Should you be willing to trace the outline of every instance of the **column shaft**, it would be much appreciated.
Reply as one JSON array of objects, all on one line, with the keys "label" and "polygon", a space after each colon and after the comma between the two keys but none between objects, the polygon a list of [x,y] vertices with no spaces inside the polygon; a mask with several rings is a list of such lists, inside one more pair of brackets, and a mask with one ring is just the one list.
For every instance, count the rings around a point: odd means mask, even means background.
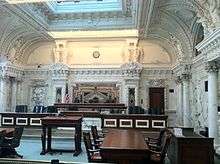
[{"label": "column shaft", "polygon": [[187,74],[183,74],[183,105],[182,103],[183,107],[183,123],[184,127],[191,127],[191,115],[190,110],[189,95],[189,75]]},{"label": "column shaft", "polygon": [[218,140],[218,109],[217,111],[218,104],[217,89],[218,91],[217,82],[217,72],[212,71],[214,72],[208,72],[208,121],[209,133],[209,137],[213,137],[214,138],[214,142],[215,144],[219,143]]}]

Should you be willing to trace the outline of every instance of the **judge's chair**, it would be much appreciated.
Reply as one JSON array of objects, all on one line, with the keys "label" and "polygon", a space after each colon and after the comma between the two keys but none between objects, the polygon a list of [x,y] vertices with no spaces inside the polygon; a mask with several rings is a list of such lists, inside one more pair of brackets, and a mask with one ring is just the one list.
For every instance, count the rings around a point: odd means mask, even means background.
[{"label": "judge's chair", "polygon": [[28,111],[28,106],[26,105],[16,105],[15,112],[20,113],[27,113]]},{"label": "judge's chair", "polygon": [[45,107],[40,105],[36,105],[35,107],[34,105],[33,113],[45,113],[46,112],[46,108]]},{"label": "judge's chair", "polygon": [[99,145],[103,142],[104,136],[103,134],[99,134],[97,128],[97,126],[91,126],[91,131],[94,142],[96,145]]},{"label": "judge's chair", "polygon": [[94,143],[93,145],[90,137],[90,133],[88,132],[83,132],[83,136],[84,142],[86,149],[87,154],[88,162],[101,163],[103,162],[101,157],[100,154],[100,149],[96,149],[96,145]]},{"label": "judge's chair", "polygon": [[23,158],[23,156],[17,153],[15,149],[15,148],[19,147],[21,138],[23,133],[23,127],[16,127],[14,132],[12,136],[11,137],[7,137],[5,136],[0,144],[1,149],[1,153],[0,156],[3,157],[18,158],[16,157]]}]

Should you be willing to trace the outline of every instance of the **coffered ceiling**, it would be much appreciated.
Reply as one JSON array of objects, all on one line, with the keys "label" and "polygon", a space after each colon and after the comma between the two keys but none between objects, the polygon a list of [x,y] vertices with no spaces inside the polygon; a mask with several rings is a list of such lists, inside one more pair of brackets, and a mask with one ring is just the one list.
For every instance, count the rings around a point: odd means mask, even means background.
[{"label": "coffered ceiling", "polygon": [[63,31],[82,31],[113,30],[136,29],[138,30],[140,39],[147,39],[160,45],[172,53],[178,53],[180,50],[186,54],[193,55],[193,48],[198,28],[198,19],[197,14],[198,10],[204,11],[199,3],[195,0],[61,0],[57,1],[53,0],[0,0],[0,36],[0,50],[1,54],[8,54],[10,50],[18,40],[22,38],[22,44],[17,53],[21,55],[30,47],[38,43],[55,40],[49,33],[56,31],[62,32]]}]

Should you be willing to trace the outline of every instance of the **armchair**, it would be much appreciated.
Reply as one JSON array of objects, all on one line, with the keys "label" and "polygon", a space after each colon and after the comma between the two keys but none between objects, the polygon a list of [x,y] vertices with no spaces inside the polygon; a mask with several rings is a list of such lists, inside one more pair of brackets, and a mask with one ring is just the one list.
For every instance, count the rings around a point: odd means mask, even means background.
[{"label": "armchair", "polygon": [[6,136],[4,137],[2,142],[0,144],[1,150],[2,148],[1,156],[6,157],[16,157],[23,158],[23,156],[17,153],[15,149],[16,148],[20,145],[20,141],[22,136],[23,131],[23,127],[16,127],[12,137],[8,137]]},{"label": "armchair", "polygon": [[95,149],[96,145],[92,144],[90,136],[90,133],[86,132],[83,132],[83,136],[84,142],[86,149],[88,160],[88,162],[94,162],[98,163],[101,162],[99,163],[103,162],[101,157],[100,154],[100,149]]}]

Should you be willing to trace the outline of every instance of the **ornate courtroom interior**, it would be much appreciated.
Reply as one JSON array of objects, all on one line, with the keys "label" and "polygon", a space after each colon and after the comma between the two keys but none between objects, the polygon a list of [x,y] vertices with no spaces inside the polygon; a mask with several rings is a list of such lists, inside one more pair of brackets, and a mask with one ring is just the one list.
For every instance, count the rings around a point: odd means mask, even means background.
[{"label": "ornate courtroom interior", "polygon": [[0,164],[60,164],[91,163],[146,164],[220,164],[220,81],[219,77],[220,59],[220,0],[215,0],[0,0]]}]

